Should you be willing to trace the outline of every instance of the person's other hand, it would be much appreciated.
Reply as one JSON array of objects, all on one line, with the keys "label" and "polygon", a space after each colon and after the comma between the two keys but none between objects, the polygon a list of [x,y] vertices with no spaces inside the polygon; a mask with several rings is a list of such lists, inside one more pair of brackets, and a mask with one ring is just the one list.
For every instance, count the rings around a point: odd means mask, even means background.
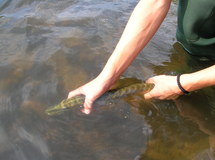
[{"label": "person's other hand", "polygon": [[163,100],[172,100],[178,98],[182,93],[177,84],[176,76],[158,75],[160,76],[155,76],[151,78],[150,78],[145,82],[150,83],[154,83],[155,85],[153,89],[149,92],[145,94],[144,95],[145,99],[151,99],[151,98]]},{"label": "person's other hand", "polygon": [[106,92],[108,88],[106,84],[101,83],[102,81],[98,79],[95,79],[74,90],[69,92],[68,97],[69,98],[71,98],[78,95],[85,95],[84,109],[81,111],[86,114],[90,114],[91,110],[92,110],[93,102],[98,98],[104,93]]}]

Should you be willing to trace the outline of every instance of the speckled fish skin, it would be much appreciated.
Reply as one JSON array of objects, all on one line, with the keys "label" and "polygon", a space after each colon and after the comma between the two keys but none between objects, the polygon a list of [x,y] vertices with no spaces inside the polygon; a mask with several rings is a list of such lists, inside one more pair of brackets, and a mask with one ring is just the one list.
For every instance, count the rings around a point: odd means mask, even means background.
[{"label": "speckled fish skin", "polygon": [[[137,83],[130,85],[126,87],[121,88],[117,90],[105,93],[102,97],[97,100],[96,101],[96,102],[100,100],[101,99],[109,100],[113,99],[120,98],[133,94],[138,92],[142,92],[145,93],[150,91],[154,86],[154,84],[150,84],[142,82],[143,83]],[[47,113],[45,114],[52,115],[58,114],[68,109],[78,105],[83,105],[85,98],[85,96],[81,95],[66,99],[65,99],[58,104],[58,105],[50,107],[44,111]]]},{"label": "speckled fish skin", "polygon": [[85,96],[81,95],[80,95],[67,99],[62,100],[58,105],[52,106],[46,109],[45,112],[46,114],[52,116],[50,115],[55,115],[60,113],[72,107],[79,105],[79,106],[83,104],[85,99]]},{"label": "speckled fish skin", "polygon": [[111,99],[116,98],[121,98],[121,97],[130,95],[141,91],[147,93],[145,92],[149,92],[154,86],[154,84],[144,83],[135,83],[137,84],[133,84],[128,86],[115,91],[114,93],[109,96]]}]

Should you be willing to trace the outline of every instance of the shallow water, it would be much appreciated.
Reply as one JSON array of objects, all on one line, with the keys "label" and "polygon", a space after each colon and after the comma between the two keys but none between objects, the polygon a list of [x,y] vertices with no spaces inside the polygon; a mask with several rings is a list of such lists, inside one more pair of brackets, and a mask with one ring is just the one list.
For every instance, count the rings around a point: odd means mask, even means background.
[{"label": "shallow water", "polygon": [[[109,0],[67,0],[61,1],[37,0],[0,0],[0,125],[0,159],[15,160],[68,160],[108,160],[112,159],[137,160],[164,160],[186,160],[203,158],[208,156],[212,157],[212,150],[215,146],[215,130],[214,123],[215,111],[214,88],[209,88],[193,93],[189,96],[182,97],[176,101],[154,101],[146,102],[141,95],[135,95],[108,105],[95,107],[91,115],[85,115],[80,112],[80,108],[76,108],[63,114],[53,117],[49,117],[44,114],[44,110],[51,105],[56,104],[66,97],[69,91],[87,82],[99,73],[113,50],[121,34],[129,16],[138,1],[130,0],[113,1]],[[208,65],[208,63],[191,59],[181,48],[179,44],[175,44],[176,10],[176,4],[173,3],[167,18],[151,42],[124,74],[128,77],[136,77],[143,80],[153,75],[162,74],[174,74],[194,71]]]}]

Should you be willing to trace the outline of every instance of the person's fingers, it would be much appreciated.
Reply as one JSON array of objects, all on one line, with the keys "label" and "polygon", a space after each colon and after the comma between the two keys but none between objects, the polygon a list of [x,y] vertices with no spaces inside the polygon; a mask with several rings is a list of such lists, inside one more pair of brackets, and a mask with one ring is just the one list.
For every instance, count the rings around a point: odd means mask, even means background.
[{"label": "person's fingers", "polygon": [[150,78],[146,80],[146,83],[154,83],[154,79],[152,78]]},{"label": "person's fingers", "polygon": [[75,96],[80,95],[82,94],[80,89],[79,88],[74,90],[70,92],[69,91],[68,98],[71,98]]},{"label": "person's fingers", "polygon": [[90,114],[90,113],[92,109],[93,101],[89,99],[86,97],[85,100],[84,105],[84,109],[81,111],[86,114]]},{"label": "person's fingers", "polygon": [[[144,98],[147,100],[153,98],[153,95],[152,95],[154,88],[152,90],[144,94]],[[154,79],[152,78],[150,78],[146,80],[146,83],[149,83],[154,84]]]},{"label": "person's fingers", "polygon": [[144,94],[144,98],[147,100],[152,98],[152,94],[151,96],[150,92]]}]

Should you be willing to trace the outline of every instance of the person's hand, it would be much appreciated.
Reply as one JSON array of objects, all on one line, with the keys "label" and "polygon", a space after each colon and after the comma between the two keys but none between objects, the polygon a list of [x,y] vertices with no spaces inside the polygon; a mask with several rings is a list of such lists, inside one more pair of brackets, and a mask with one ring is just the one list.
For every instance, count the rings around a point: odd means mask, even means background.
[{"label": "person's hand", "polygon": [[94,79],[88,83],[74,90],[69,92],[68,97],[69,98],[71,98],[78,95],[85,95],[84,109],[81,111],[86,114],[90,114],[90,113],[92,109],[93,102],[103,94],[108,89],[107,84],[102,83],[102,81],[98,79]]},{"label": "person's hand", "polygon": [[172,100],[178,98],[178,96],[182,95],[182,93],[177,84],[176,76],[159,75],[161,76],[156,76],[148,79],[146,82],[149,83],[154,83],[155,85],[153,89],[149,92],[145,94],[144,95],[145,99],[151,99],[151,98],[163,100]]}]

